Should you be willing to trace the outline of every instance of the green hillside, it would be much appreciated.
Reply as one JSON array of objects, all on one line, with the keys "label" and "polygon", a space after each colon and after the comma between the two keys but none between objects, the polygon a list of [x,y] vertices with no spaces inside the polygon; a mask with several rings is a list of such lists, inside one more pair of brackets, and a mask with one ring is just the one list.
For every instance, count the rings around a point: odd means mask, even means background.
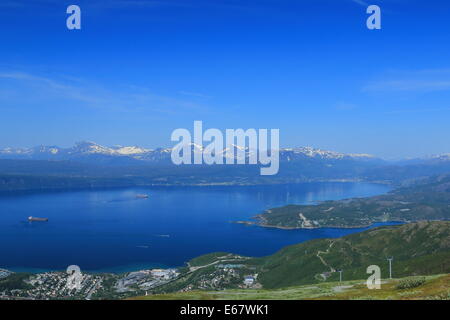
[{"label": "green hillside", "polygon": [[450,273],[450,221],[435,221],[433,222],[422,222],[402,225],[378,227],[370,230],[336,239],[318,239],[287,247],[270,256],[259,258],[251,258],[222,253],[211,254],[194,259],[188,271],[179,279],[157,289],[153,293],[166,293],[183,291],[236,289],[243,288],[243,278],[248,275],[252,275],[257,279],[252,288],[275,289],[303,285],[339,281],[339,275],[338,270],[343,270],[343,281],[364,279],[368,277],[366,270],[369,265],[378,265],[381,269],[381,275],[383,279],[389,278],[387,257],[394,256],[393,269],[393,277],[402,277]]},{"label": "green hillside", "polygon": [[271,256],[256,260],[260,265],[261,272],[259,279],[264,288],[278,288],[327,280],[331,281],[339,279],[335,270],[343,269],[344,279],[361,279],[366,277],[366,268],[370,265],[380,265],[383,279],[388,276],[388,264],[386,257],[394,256],[393,271],[396,277],[445,273],[450,272],[450,222],[421,222],[399,226],[382,227],[336,239],[323,239],[315,240],[285,248]]}]

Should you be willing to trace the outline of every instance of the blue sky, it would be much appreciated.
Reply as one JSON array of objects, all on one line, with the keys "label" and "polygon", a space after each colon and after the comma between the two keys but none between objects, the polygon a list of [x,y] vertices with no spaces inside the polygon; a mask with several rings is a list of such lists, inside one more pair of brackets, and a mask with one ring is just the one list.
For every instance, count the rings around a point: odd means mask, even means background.
[{"label": "blue sky", "polygon": [[[391,0],[366,2],[358,0],[261,0],[257,1],[181,0],[88,0],[1,0],[0,9],[0,147],[12,146],[27,147],[41,144],[67,146],[81,140],[92,140],[105,145],[171,146],[170,135],[175,128],[192,128],[194,120],[202,120],[206,128],[279,128],[282,147],[307,145],[336,151],[369,153],[388,158],[410,157],[450,152],[450,5],[447,1]],[[66,7],[77,3],[82,9],[82,31],[69,31],[66,27]],[[371,31],[366,28],[367,4],[378,4],[382,10],[382,30]]]}]

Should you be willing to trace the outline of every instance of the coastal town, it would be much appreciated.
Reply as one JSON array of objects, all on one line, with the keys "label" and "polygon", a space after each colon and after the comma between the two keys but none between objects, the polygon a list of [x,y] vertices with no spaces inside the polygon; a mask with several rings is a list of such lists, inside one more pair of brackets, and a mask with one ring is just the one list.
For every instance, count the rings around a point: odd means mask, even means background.
[{"label": "coastal town", "polygon": [[79,285],[75,287],[70,285],[71,279],[69,273],[60,271],[39,273],[35,274],[25,273],[17,273],[4,269],[0,269],[0,300],[51,300],[55,299],[70,300],[77,300],[82,299],[86,300],[97,299],[119,299],[140,294],[147,294],[150,289],[158,287],[176,279],[180,274],[177,269],[159,269],[143,270],[121,274],[107,273],[84,273],[80,275]]},{"label": "coastal town", "polygon": [[166,291],[165,286],[179,281],[186,284],[177,292],[185,292],[204,289],[221,290],[232,287],[239,288],[258,288],[262,287],[257,281],[258,275],[248,271],[246,266],[241,264],[216,264],[212,266],[207,265],[211,270],[207,272],[202,272],[200,277],[194,281],[183,282],[201,268],[192,269],[147,269],[119,274],[111,273],[80,273],[79,285],[75,287],[70,285],[72,276],[66,272],[60,271],[37,273],[17,273],[4,269],[0,269],[0,300],[85,300],[108,299],[124,299],[135,296],[145,296]]}]

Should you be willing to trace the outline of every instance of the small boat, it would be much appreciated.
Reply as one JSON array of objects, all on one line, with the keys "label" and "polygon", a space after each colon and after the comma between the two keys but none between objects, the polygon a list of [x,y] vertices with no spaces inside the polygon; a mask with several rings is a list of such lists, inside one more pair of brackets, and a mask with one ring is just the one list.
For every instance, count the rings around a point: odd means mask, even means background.
[{"label": "small boat", "polygon": [[146,194],[137,194],[136,197],[138,199],[146,199],[150,197]]},{"label": "small boat", "polygon": [[44,218],[34,217],[30,216],[29,218],[28,216],[28,221],[33,222],[33,221],[38,222],[47,222],[48,220],[48,218]]}]

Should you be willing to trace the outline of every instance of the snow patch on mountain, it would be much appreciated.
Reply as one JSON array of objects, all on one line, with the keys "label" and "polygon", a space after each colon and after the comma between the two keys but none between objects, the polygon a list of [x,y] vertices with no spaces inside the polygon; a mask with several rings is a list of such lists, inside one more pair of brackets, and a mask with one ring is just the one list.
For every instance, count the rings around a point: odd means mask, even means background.
[{"label": "snow patch on mountain", "polygon": [[120,147],[122,146],[114,148],[113,147],[113,151],[118,154],[121,155],[137,155],[147,153],[153,151],[150,149],[141,148],[136,146]]},{"label": "snow patch on mountain", "polygon": [[[281,149],[281,152],[290,152],[293,156],[297,155],[301,155],[306,156],[311,158],[330,159],[343,159],[347,158],[368,159],[372,159],[376,158],[372,155],[366,154],[347,154],[331,151],[325,150],[309,147],[300,147],[296,148],[289,148]],[[292,159],[292,155],[290,158]]]}]

